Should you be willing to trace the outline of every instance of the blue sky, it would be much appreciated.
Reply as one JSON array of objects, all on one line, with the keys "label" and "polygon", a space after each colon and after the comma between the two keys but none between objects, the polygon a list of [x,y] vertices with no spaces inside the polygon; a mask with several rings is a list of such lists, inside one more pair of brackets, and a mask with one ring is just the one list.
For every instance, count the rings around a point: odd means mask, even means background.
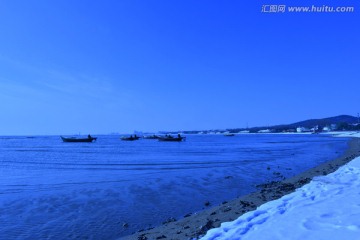
[{"label": "blue sky", "polygon": [[[170,130],[219,129],[239,127],[268,125],[290,123],[310,118],[320,118],[343,114],[356,115],[359,110],[360,48],[359,1],[243,1],[79,1],[25,1],[15,0],[0,2],[0,135],[99,133]],[[261,13],[262,4],[283,4],[297,6],[318,5],[355,6],[355,13]]]}]

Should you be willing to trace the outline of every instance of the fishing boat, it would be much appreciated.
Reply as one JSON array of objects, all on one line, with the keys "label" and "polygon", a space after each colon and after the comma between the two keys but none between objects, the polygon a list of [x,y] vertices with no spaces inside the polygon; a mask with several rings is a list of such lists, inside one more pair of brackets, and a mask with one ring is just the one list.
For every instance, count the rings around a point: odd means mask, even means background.
[{"label": "fishing boat", "polygon": [[179,135],[176,137],[174,137],[170,135],[166,135],[162,137],[159,137],[158,140],[160,141],[175,142],[179,142],[185,140],[186,138],[187,137],[183,137]]},{"label": "fishing boat", "polygon": [[65,142],[91,142],[96,140],[98,138],[94,137],[91,137],[90,134],[87,138],[83,138],[71,137],[66,137],[60,136],[64,143]]},{"label": "fishing boat", "polygon": [[121,137],[120,139],[124,141],[132,141],[137,140],[141,137],[139,137],[135,135],[133,137],[132,135],[129,137]]},{"label": "fishing boat", "polygon": [[149,135],[147,136],[143,136],[144,139],[159,139],[160,137],[161,136],[153,135]]}]

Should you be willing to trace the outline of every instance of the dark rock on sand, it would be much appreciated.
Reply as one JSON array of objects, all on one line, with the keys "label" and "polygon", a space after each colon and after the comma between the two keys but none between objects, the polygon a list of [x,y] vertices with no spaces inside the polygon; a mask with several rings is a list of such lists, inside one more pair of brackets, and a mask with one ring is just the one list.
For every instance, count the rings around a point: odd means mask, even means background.
[{"label": "dark rock on sand", "polygon": [[240,205],[241,203],[242,207],[246,207],[250,206],[249,202],[241,200],[240,201]]},{"label": "dark rock on sand", "polygon": [[138,240],[147,240],[148,238],[144,235],[140,235],[139,237],[138,235]]},{"label": "dark rock on sand", "polygon": [[184,218],[189,217],[193,214],[191,213],[189,213],[185,215]]},{"label": "dark rock on sand", "polygon": [[159,236],[155,239],[161,239],[168,238],[164,235],[160,235],[162,236]]},{"label": "dark rock on sand", "polygon": [[202,235],[206,233],[209,229],[214,228],[213,223],[213,221],[212,220],[208,220],[205,225],[200,227],[200,229],[197,233],[198,235]]},{"label": "dark rock on sand", "polygon": [[[279,191],[279,195],[280,194],[283,192],[287,192],[290,192],[295,191],[296,188],[294,184],[290,183],[282,183],[278,189],[281,190]],[[282,191],[282,192],[281,193],[280,191]]]},{"label": "dark rock on sand", "polygon": [[300,185],[304,185],[310,182],[312,180],[309,178],[305,178],[298,181],[298,182]]},{"label": "dark rock on sand", "polygon": [[221,211],[226,212],[232,211],[231,210],[232,208],[228,206],[229,207],[227,207]]},{"label": "dark rock on sand", "polygon": [[165,221],[164,220],[163,224],[172,223],[170,222],[174,222],[177,220],[175,218],[171,217],[169,218]]}]

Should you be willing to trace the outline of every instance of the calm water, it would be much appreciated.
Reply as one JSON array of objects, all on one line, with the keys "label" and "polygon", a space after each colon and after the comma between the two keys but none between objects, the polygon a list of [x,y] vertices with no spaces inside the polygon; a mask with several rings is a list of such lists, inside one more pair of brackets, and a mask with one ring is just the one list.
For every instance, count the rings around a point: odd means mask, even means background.
[{"label": "calm water", "polygon": [[[347,147],[347,139],[326,137],[321,135],[262,135],[254,134],[229,137],[214,135],[189,135],[186,142],[159,142],[155,140],[141,140],[132,142],[120,141],[118,136],[98,136],[98,141],[93,143],[63,143],[58,136],[42,137],[0,137],[0,239],[115,239],[138,230],[158,225],[170,217],[180,218],[186,214],[204,209],[204,202],[209,201],[214,205],[255,190],[255,185],[280,178],[274,172],[279,172],[287,178],[340,155]],[[123,223],[128,223],[128,228],[123,228]]]}]

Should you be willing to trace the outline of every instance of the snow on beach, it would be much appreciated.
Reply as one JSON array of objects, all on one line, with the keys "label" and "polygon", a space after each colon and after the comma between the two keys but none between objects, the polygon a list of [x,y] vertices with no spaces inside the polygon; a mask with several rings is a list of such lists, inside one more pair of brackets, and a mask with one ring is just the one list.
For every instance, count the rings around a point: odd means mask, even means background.
[{"label": "snow on beach", "polygon": [[[235,221],[222,223],[221,227],[209,230],[202,240],[236,239],[348,239],[360,239],[360,156],[349,163],[343,166],[336,171],[326,176],[316,177],[308,184],[296,190],[296,191],[277,200],[268,202],[259,207],[255,210],[247,213],[241,216]],[[359,133],[344,133],[337,136],[340,137],[360,137]]]}]

